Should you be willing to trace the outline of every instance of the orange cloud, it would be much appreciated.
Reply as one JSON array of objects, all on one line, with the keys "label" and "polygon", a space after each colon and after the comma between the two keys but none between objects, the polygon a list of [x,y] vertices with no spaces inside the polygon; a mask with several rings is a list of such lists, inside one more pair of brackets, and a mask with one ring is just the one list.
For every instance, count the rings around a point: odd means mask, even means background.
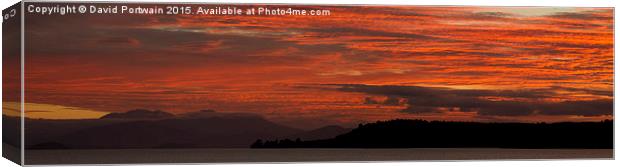
[{"label": "orange cloud", "polygon": [[[176,112],[184,112],[210,108],[226,112],[240,111],[257,113],[281,122],[296,122],[298,115],[310,119],[322,119],[340,123],[408,117],[451,120],[513,120],[517,121],[540,120],[585,120],[583,116],[569,115],[494,116],[484,116],[458,111],[422,114],[401,113],[406,106],[381,106],[365,104],[363,100],[370,96],[366,93],[303,88],[309,85],[336,84],[390,85],[440,87],[457,89],[508,90],[549,89],[557,95],[542,100],[549,101],[607,100],[613,97],[593,92],[613,92],[613,10],[609,8],[541,8],[479,7],[333,6],[296,6],[302,8],[331,9],[331,16],[218,16],[196,15],[160,16],[116,16],[84,15],[32,17],[26,24],[27,38],[26,94],[27,102],[80,107],[99,111],[120,112],[135,108],[161,109]],[[80,28],[64,26],[64,22],[84,25]],[[515,100],[501,97],[487,97],[499,100]],[[49,40],[65,41],[61,43],[43,42]]]}]

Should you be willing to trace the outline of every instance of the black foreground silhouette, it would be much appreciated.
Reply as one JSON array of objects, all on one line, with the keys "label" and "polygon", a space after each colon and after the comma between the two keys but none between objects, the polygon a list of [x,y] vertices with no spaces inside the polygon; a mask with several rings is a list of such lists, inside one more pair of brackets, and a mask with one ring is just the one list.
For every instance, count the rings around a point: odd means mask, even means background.
[{"label": "black foreground silhouette", "polygon": [[303,141],[299,139],[265,140],[257,140],[250,148],[529,148],[533,149],[548,148],[572,148],[595,149],[613,149],[613,120],[608,120],[597,122],[574,122],[552,123],[493,123],[459,122],[412,120],[400,120],[380,121],[375,123],[361,124],[350,132],[328,139]]}]

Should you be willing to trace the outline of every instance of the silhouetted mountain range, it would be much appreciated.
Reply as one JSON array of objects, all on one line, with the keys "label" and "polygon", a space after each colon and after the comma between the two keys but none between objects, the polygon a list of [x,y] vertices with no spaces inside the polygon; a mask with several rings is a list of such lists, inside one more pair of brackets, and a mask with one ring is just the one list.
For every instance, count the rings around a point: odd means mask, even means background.
[{"label": "silhouetted mountain range", "polygon": [[[123,148],[245,148],[258,138],[268,138],[273,139],[300,133],[304,131],[271,122],[257,115],[245,113],[219,113],[212,110],[205,110],[177,115],[162,111],[138,109],[122,113],[112,113],[103,116],[99,119],[65,120],[26,119],[26,147],[30,149],[83,149],[104,148],[108,149]],[[6,120],[19,119],[5,116]]]},{"label": "silhouetted mountain range", "polygon": [[[65,120],[25,119],[26,149],[110,149],[133,148],[245,148],[249,147],[256,148],[423,148],[486,147],[511,148],[613,148],[613,121],[568,123],[491,123],[426,121],[418,120],[402,120],[380,121],[375,123],[361,124],[354,130],[337,126],[327,126],[313,130],[306,131],[288,127],[271,122],[258,115],[246,113],[221,113],[210,110],[205,110],[176,115],[162,111],[137,109],[122,113],[113,113],[103,116],[99,119]],[[18,126],[19,118],[3,115],[4,126]],[[6,127],[6,129],[18,129],[18,127]]]},{"label": "silhouetted mountain range", "polygon": [[100,118],[103,119],[160,119],[171,118],[175,116],[174,114],[168,113],[163,111],[157,110],[152,111],[144,109],[134,109],[136,110],[132,110],[122,113],[110,113],[105,115]]},{"label": "silhouetted mountain range", "polygon": [[375,123],[361,124],[356,128],[347,133],[328,139],[303,141],[299,139],[267,140],[258,140],[250,147],[255,148],[460,148],[464,147],[473,148],[602,148],[609,149],[613,148],[613,120],[608,120],[599,122],[549,123],[491,123],[427,121],[419,120],[393,120],[389,121],[379,121]]},{"label": "silhouetted mountain range", "polygon": [[[246,148],[257,139],[273,139],[289,137],[300,137],[306,140],[329,138],[345,133],[348,129],[337,126],[328,126],[314,130],[305,131],[277,124],[269,121],[258,115],[246,113],[222,113],[211,110],[204,110],[176,115],[163,111],[155,110],[137,109],[121,113],[111,113],[103,116],[99,119],[65,120],[26,119],[26,148],[31,149],[98,149],[137,148]],[[19,118],[4,116],[4,121],[17,123]]]}]

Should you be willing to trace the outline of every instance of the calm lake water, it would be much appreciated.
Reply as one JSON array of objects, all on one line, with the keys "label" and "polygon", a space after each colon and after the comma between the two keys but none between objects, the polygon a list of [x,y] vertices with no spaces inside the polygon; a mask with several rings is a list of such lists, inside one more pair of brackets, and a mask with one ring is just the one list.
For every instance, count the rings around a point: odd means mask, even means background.
[{"label": "calm lake water", "polygon": [[305,162],[328,161],[385,161],[426,160],[506,160],[529,159],[613,159],[613,149],[502,149],[470,148],[414,148],[412,149],[143,149],[87,150],[26,150],[26,164],[30,165],[41,164],[107,164],[130,163],[215,163],[238,162]]}]

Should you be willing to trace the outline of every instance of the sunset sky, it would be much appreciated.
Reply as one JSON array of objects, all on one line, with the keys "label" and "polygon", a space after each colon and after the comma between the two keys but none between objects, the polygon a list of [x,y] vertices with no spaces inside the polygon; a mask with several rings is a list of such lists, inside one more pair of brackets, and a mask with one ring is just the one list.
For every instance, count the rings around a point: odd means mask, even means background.
[{"label": "sunset sky", "polygon": [[[180,113],[211,109],[221,112],[239,112],[259,114],[272,121],[299,128],[312,128],[327,125],[355,125],[362,122],[403,118],[435,120],[546,122],[563,121],[587,121],[613,118],[613,8],[485,7],[377,6],[334,6],[330,7],[296,6],[296,8],[331,10],[331,16],[258,16],[158,15],[26,15],[26,116],[33,118],[81,118],[98,117],[107,112],[122,112],[137,108],[158,109],[174,113]],[[93,114],[77,114],[82,111]],[[237,6],[244,9],[252,6]]]}]

